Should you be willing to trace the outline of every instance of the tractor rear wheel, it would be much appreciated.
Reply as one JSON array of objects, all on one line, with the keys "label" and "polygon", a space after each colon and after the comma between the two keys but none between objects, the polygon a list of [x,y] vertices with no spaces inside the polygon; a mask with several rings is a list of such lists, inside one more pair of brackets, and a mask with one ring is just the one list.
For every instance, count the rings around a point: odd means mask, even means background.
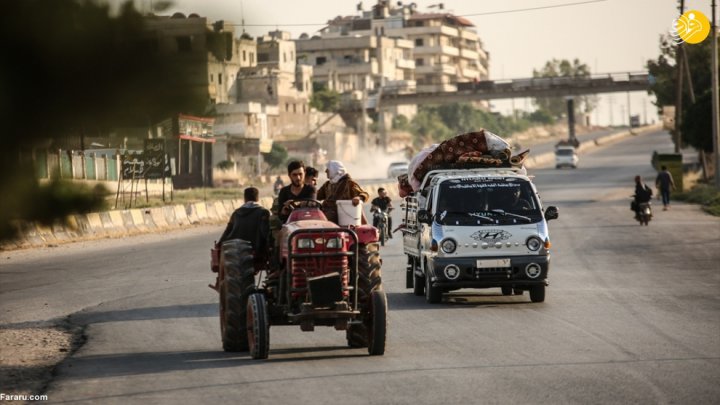
[{"label": "tractor rear wheel", "polygon": [[383,355],[385,350],[387,323],[387,298],[383,289],[373,290],[371,296],[371,310],[370,312],[371,318],[367,325],[368,347],[368,353],[371,355]]},{"label": "tractor rear wheel", "polygon": [[255,293],[249,296],[247,307],[247,331],[250,355],[254,359],[267,359],[269,352],[269,320],[265,296],[261,293]]},{"label": "tractor rear wheel", "polygon": [[379,246],[376,241],[375,243],[363,244],[359,245],[358,270],[358,287],[356,292],[358,295],[358,308],[361,312],[360,317],[362,324],[353,324],[349,325],[346,335],[349,347],[369,347],[370,340],[368,333],[371,328],[370,323],[372,320],[372,292],[382,288],[381,273],[381,262],[379,254]]},{"label": "tractor rear wheel", "polygon": [[247,331],[247,303],[248,297],[254,290],[254,270],[252,249],[250,243],[239,239],[223,242],[221,261],[223,276],[220,282],[220,320],[222,344],[225,351],[231,352],[248,351]]}]

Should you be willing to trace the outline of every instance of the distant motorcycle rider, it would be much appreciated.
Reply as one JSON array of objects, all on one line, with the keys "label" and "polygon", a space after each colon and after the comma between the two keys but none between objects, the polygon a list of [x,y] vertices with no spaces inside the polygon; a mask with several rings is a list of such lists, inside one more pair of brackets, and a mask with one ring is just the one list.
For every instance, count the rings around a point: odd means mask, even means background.
[{"label": "distant motorcycle rider", "polygon": [[[392,202],[391,198],[387,196],[387,191],[383,188],[378,188],[378,197],[374,198],[371,203],[372,205],[370,211],[375,212],[378,208],[387,214],[388,236],[390,238],[392,238],[392,219],[389,213],[393,209]],[[373,216],[373,226],[377,228],[378,226],[378,220]]]},{"label": "distant motorcycle rider", "polygon": [[642,180],[641,176],[637,175],[639,176],[635,176],[635,185],[634,204],[634,208],[636,215],[636,220],[640,215],[640,204],[647,203],[651,200],[652,196],[652,189],[645,184]]}]

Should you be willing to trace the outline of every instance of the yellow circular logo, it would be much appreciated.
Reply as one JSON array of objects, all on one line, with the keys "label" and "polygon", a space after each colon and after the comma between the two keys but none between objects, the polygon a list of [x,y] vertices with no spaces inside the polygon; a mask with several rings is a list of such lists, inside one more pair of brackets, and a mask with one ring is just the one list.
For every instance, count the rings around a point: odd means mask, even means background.
[{"label": "yellow circular logo", "polygon": [[673,27],[678,37],[683,41],[690,44],[696,44],[701,42],[708,37],[710,30],[710,24],[708,19],[702,12],[695,10],[690,10],[681,15],[679,18],[674,21],[674,25]]}]

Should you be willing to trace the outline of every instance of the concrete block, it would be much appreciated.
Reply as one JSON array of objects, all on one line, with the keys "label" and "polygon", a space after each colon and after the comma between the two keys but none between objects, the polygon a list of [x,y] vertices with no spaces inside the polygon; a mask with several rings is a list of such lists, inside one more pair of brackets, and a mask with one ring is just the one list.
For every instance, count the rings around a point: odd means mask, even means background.
[{"label": "concrete block", "polygon": [[125,228],[125,224],[122,215],[121,211],[117,210],[112,210],[114,211],[109,211],[109,215],[114,228],[120,229],[124,229]]},{"label": "concrete block", "polygon": [[154,223],[157,228],[165,228],[169,227],[169,226],[165,218],[164,211],[162,208],[151,208],[149,211],[152,219]]},{"label": "concrete block", "polygon": [[205,206],[208,218],[208,219],[213,220],[218,220],[219,216],[217,212],[213,203],[209,202],[205,203],[201,203]]},{"label": "concrete block", "polygon": [[229,217],[229,214],[231,214],[226,211],[224,204],[220,201],[216,201],[212,203],[214,204],[215,210],[220,220],[221,219]]},{"label": "concrete block", "polygon": [[185,207],[186,212],[188,220],[192,224],[199,223],[200,219],[197,214],[197,212],[195,208],[195,204],[187,204]]},{"label": "concrete block", "polygon": [[203,220],[208,218],[208,214],[205,203],[194,203],[193,205],[192,203],[195,212],[197,216],[200,220]]},{"label": "concrete block", "polygon": [[90,214],[86,214],[89,226],[93,233],[104,233],[104,227],[99,213],[88,213]]},{"label": "concrete block", "polygon": [[190,220],[188,218],[186,209],[184,205],[174,205],[173,208],[175,212],[175,216],[176,220],[179,225],[186,225],[190,224]]},{"label": "concrete block", "polygon": [[143,231],[147,229],[147,225],[145,222],[145,217],[142,209],[132,209],[129,210],[132,221],[134,227],[140,231]]}]

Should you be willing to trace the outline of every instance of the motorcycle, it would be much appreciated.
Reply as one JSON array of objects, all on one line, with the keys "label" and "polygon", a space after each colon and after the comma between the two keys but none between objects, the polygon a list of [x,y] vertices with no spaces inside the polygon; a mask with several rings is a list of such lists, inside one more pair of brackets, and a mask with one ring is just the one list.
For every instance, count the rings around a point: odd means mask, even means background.
[{"label": "motorcycle", "polygon": [[[647,226],[649,222],[652,218],[652,210],[650,201],[646,202],[637,203],[633,197],[632,207],[636,213],[635,219],[639,222],[641,226],[643,225]],[[634,208],[637,204],[637,209]]]},{"label": "motorcycle", "polygon": [[373,213],[373,225],[378,229],[379,233],[379,239],[381,246],[385,245],[386,240],[390,238],[390,232],[388,222],[388,218],[389,212],[385,211],[380,208],[375,207]]}]

